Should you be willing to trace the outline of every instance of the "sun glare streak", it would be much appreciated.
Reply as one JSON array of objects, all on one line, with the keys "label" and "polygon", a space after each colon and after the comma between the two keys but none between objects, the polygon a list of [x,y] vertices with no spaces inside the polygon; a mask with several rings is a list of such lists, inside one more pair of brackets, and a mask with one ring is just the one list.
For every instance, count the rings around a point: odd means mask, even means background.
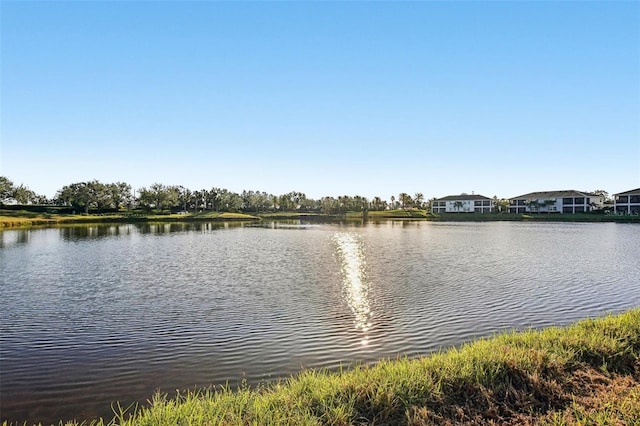
[{"label": "sun glare streak", "polygon": [[364,333],[362,344],[367,346],[368,342],[368,332],[371,327],[370,317],[371,315],[371,310],[368,298],[368,284],[366,278],[365,270],[366,260],[362,242],[359,235],[355,233],[336,233],[333,237],[336,247],[336,254],[341,263],[342,285],[343,294],[347,303],[354,314],[354,325],[355,329]]}]

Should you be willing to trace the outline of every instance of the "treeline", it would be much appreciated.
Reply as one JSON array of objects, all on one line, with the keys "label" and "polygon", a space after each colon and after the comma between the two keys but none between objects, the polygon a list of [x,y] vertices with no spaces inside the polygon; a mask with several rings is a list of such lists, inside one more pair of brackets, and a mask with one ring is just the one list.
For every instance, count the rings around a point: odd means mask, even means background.
[{"label": "treeline", "polygon": [[351,211],[402,209],[410,208],[425,209],[428,205],[422,193],[417,193],[412,196],[407,193],[400,193],[397,198],[392,195],[389,202],[377,196],[370,199],[357,195],[353,196],[325,197],[316,200],[307,197],[304,193],[295,191],[279,195],[275,195],[260,191],[244,191],[238,193],[222,188],[213,187],[209,189],[192,190],[180,185],[169,186],[158,183],[133,191],[131,186],[125,182],[103,183],[97,180],[69,184],[58,190],[53,199],[38,195],[23,185],[15,186],[8,178],[0,176],[0,204],[11,202],[23,205],[46,205],[65,206],[81,212],[97,211],[101,212],[140,209],[147,211],[196,212],[208,211],[257,213],[264,212],[319,212],[327,214],[336,214]]}]

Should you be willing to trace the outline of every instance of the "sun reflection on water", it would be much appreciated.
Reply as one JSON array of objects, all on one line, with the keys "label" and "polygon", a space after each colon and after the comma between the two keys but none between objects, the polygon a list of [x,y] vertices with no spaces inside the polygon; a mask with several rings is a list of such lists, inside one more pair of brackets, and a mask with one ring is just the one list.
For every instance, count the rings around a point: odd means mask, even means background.
[{"label": "sun reflection on water", "polygon": [[347,303],[354,314],[354,325],[355,329],[364,333],[362,344],[367,346],[368,342],[368,332],[372,325],[370,320],[371,314],[370,304],[368,298],[368,284],[365,271],[366,260],[363,245],[360,234],[355,233],[341,232],[334,235],[332,239],[336,245],[336,254],[341,264],[342,284],[343,294]]}]

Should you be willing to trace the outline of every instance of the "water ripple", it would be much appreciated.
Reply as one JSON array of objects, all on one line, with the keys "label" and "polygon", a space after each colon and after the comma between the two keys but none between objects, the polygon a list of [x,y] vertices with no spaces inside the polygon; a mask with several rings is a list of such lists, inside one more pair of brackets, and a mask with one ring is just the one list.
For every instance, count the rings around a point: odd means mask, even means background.
[{"label": "water ripple", "polygon": [[359,227],[325,225],[248,227],[181,224],[145,226],[126,225],[0,232],[0,351],[2,379],[0,402],[3,419],[53,422],[61,418],[111,416],[111,401],[144,402],[157,388],[166,391],[214,384],[273,381],[306,368],[337,368],[405,355],[417,356],[503,330],[569,323],[574,320],[640,305],[640,276],[636,257],[640,250],[640,226],[605,224],[456,223],[417,223],[409,225],[391,222]]}]

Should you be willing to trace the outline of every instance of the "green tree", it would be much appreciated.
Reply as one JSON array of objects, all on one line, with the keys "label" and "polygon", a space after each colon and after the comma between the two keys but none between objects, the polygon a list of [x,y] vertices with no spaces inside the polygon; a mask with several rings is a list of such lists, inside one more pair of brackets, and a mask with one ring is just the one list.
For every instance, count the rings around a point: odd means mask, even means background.
[{"label": "green tree", "polygon": [[106,190],[109,194],[110,202],[111,207],[116,209],[125,208],[130,208],[132,204],[133,199],[131,186],[129,184],[122,182],[117,182],[106,185]]},{"label": "green tree", "polygon": [[14,187],[13,182],[4,176],[0,176],[0,204],[4,203],[13,197]]},{"label": "green tree", "polygon": [[212,188],[208,191],[207,197],[210,203],[212,212],[213,211],[217,211],[219,210],[220,198],[220,193],[223,191],[219,188],[214,188],[216,187]]},{"label": "green tree", "polygon": [[83,210],[85,214],[87,214],[91,205],[94,201],[94,196],[92,186],[87,182],[79,182],[64,186],[58,191],[56,196],[58,203],[73,207],[74,209]]},{"label": "green tree", "polygon": [[333,214],[337,213],[340,206],[340,202],[336,199],[333,197],[329,197],[327,196],[320,199],[321,209],[322,213],[327,214]]},{"label": "green tree", "polygon": [[110,191],[107,185],[102,183],[97,180],[94,180],[87,183],[90,195],[90,204],[101,210],[112,207],[113,203]]},{"label": "green tree", "polygon": [[155,206],[155,198],[153,192],[145,187],[143,187],[138,190],[138,194],[136,202],[141,207],[150,212]]},{"label": "green tree", "polygon": [[503,199],[505,198],[499,199],[495,194],[493,198],[494,206],[494,210],[497,214],[498,213],[508,212],[510,204],[509,200]]},{"label": "green tree", "polygon": [[13,195],[12,198],[14,198],[18,204],[26,204],[33,203],[37,197],[34,191],[31,190],[27,187],[23,185],[16,186],[13,191]]},{"label": "green tree", "polygon": [[545,199],[542,204],[543,206],[547,208],[547,211],[549,211],[549,206],[552,206],[556,204],[556,199]]},{"label": "green tree", "polygon": [[369,203],[367,198],[362,196],[357,195],[352,197],[352,203],[350,207],[350,211],[362,211],[367,210],[367,207]]},{"label": "green tree", "polygon": [[153,207],[159,210],[162,210],[164,206],[167,193],[167,187],[164,185],[159,183],[155,183],[150,186],[151,195],[153,202]]},{"label": "green tree", "polygon": [[380,211],[385,209],[386,207],[386,202],[383,201],[379,196],[375,196],[372,200],[370,204],[370,209],[373,210]]},{"label": "green tree", "polygon": [[243,200],[241,196],[237,193],[231,192],[226,189],[222,189],[220,195],[220,210],[223,211],[233,212],[237,212],[241,210],[243,205]]},{"label": "green tree", "polygon": [[540,208],[539,210],[540,205],[537,200],[538,199],[530,199],[525,202],[525,203],[528,207],[530,212],[532,212],[536,211],[539,213]]},{"label": "green tree", "polygon": [[180,195],[180,187],[176,186],[168,186],[158,183],[154,183],[148,189],[144,187],[139,190],[138,203],[147,210],[156,209],[160,211],[173,208],[179,205]]},{"label": "green tree", "polygon": [[424,200],[424,195],[420,192],[418,192],[414,194],[414,206],[419,209],[421,209],[423,208]]},{"label": "green tree", "polygon": [[194,192],[194,197],[196,201],[196,210],[199,211],[206,211],[207,207],[209,204],[209,193],[206,189],[202,189]]},{"label": "green tree", "polygon": [[182,207],[182,211],[187,212],[189,209],[191,205],[192,199],[192,193],[189,189],[182,186],[178,186],[179,191],[178,204],[178,205]]},{"label": "green tree", "polygon": [[608,192],[603,190],[596,190],[591,192],[593,193],[591,194],[598,196],[601,202],[604,203],[612,200],[610,198]]},{"label": "green tree", "polygon": [[408,206],[412,205],[412,200],[409,194],[403,192],[399,194],[399,198],[398,199],[400,203],[401,207],[401,209],[405,209]]},{"label": "green tree", "polygon": [[464,204],[462,201],[456,201],[453,203],[454,209],[455,209],[457,213],[459,213],[461,208],[465,205]]}]

